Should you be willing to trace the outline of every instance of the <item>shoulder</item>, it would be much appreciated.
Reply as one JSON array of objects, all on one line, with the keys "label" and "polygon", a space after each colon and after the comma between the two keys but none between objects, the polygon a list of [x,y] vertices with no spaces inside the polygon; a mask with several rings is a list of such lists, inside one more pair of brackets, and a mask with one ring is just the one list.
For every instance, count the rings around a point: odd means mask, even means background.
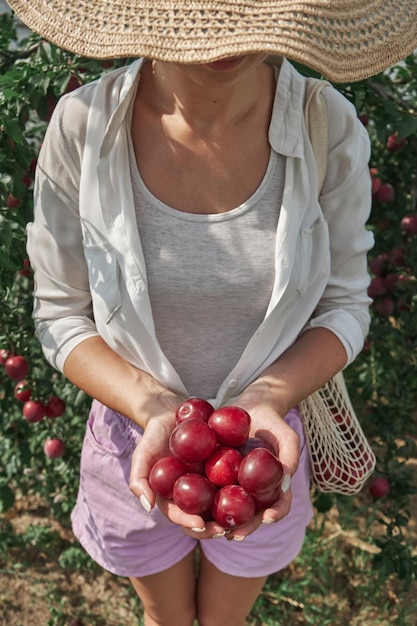
[{"label": "shoulder", "polygon": [[343,141],[352,141],[363,145],[369,143],[369,138],[368,133],[359,118],[356,108],[352,102],[334,86],[327,84],[323,89],[322,93],[327,105],[328,117],[328,128],[329,132],[328,137],[330,150]]},{"label": "shoulder", "polygon": [[46,148],[50,152],[61,153],[65,152],[68,159],[78,163],[81,161],[82,154],[85,141],[88,116],[95,87],[94,82],[83,86],[60,98],[49,123],[43,144],[43,152]]},{"label": "shoulder", "polygon": [[[132,84],[139,72],[140,65],[137,61],[134,66],[126,66],[107,73],[98,79],[84,85],[61,97],[51,119],[47,132],[48,138],[52,137],[64,144],[71,155],[79,161],[85,144],[88,124],[90,119],[98,121],[105,127],[122,100],[125,92]],[[95,114],[90,116],[90,112]]]},{"label": "shoulder", "polygon": [[58,122],[61,128],[68,134],[82,131],[86,126],[88,117],[90,110],[98,96],[101,100],[103,105],[100,109],[100,114],[104,113],[106,108],[106,104],[111,98],[114,84],[125,76],[129,69],[125,67],[107,73],[96,80],[85,84],[65,95],[60,98],[53,116],[55,123]]}]

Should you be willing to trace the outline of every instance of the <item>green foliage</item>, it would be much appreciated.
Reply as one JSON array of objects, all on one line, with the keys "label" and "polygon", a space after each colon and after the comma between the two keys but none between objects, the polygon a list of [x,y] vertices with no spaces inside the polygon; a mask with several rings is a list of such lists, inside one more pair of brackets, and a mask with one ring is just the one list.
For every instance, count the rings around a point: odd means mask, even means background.
[{"label": "green foliage", "polygon": [[[406,590],[416,580],[417,560],[410,537],[411,498],[417,489],[409,460],[416,459],[417,399],[417,235],[405,231],[400,222],[405,215],[417,215],[417,59],[412,56],[393,70],[356,84],[336,86],[353,102],[368,130],[373,147],[371,165],[375,191],[369,228],[375,233],[376,245],[370,256],[370,278],[381,277],[385,291],[376,296],[372,308],[372,327],[363,352],[346,373],[354,404],[377,454],[377,473],[388,478],[391,490],[383,499],[373,500],[367,489],[355,499],[315,493],[317,515],[327,515],[336,508],[342,528],[354,528],[359,516],[365,521],[364,536],[374,550],[360,560],[356,551],[346,556],[329,538],[324,538],[322,526],[312,530],[298,562],[306,576],[295,581],[272,577],[255,610],[254,624],[276,624],[278,616],[284,623],[325,624],[345,624],[335,618],[335,598],[307,605],[306,598],[317,598],[344,591],[346,584],[342,568],[360,578],[355,602],[368,602],[371,596],[379,601],[382,615],[388,612],[383,595],[385,581],[396,580]],[[15,505],[16,496],[34,494],[48,503],[50,515],[66,525],[76,497],[80,449],[90,400],[46,364],[34,332],[31,314],[33,281],[26,255],[26,225],[33,217],[32,197],[37,154],[57,98],[78,85],[93,80],[110,69],[107,64],[69,54],[32,35],[20,41],[14,16],[3,13],[0,17],[0,350],[25,357],[29,364],[28,385],[32,390],[32,398],[45,403],[56,394],[66,402],[65,415],[30,424],[22,417],[22,403],[14,398],[14,384],[0,365],[0,522]],[[88,568],[92,565],[74,545],[62,551],[60,561],[64,568]],[[20,537],[20,544],[49,546],[56,538],[47,530],[37,528]],[[50,459],[43,454],[43,443],[48,436],[64,439],[67,448],[62,458]],[[0,524],[0,557],[13,543],[8,524]],[[408,624],[405,606],[393,621],[380,620],[374,624]],[[50,623],[60,623],[61,607],[57,606]],[[304,621],[295,620],[301,609]],[[119,59],[111,67],[127,62]]]},{"label": "green foliage", "polygon": [[[24,356],[30,365],[26,385],[32,389],[31,399],[46,403],[53,395],[62,398],[66,404],[65,415],[57,419],[46,418],[39,423],[31,424],[24,419],[22,413],[23,404],[14,398],[15,381],[8,378],[2,366],[0,372],[0,418],[2,425],[0,437],[0,512],[13,506],[15,492],[34,493],[49,500],[52,514],[67,519],[75,500],[78,481],[78,463],[85,422],[90,399],[77,390],[46,363],[39,343],[35,336],[32,318],[32,301],[33,279],[26,253],[26,226],[33,216],[33,189],[37,155],[48,123],[58,98],[82,83],[92,81],[106,71],[99,62],[76,57],[56,48],[33,34],[23,40],[18,40],[16,20],[9,14],[1,14],[0,19],[0,326],[0,348],[11,354]],[[59,437],[65,441],[66,451],[62,459],[48,459],[43,452],[43,443],[47,437]]]}]

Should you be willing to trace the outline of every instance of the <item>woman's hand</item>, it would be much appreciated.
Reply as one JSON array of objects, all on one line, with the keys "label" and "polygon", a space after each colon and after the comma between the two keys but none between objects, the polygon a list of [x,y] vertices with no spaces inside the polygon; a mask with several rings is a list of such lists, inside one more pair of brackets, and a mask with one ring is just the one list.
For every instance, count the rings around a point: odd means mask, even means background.
[{"label": "woman's hand", "polygon": [[272,524],[282,519],[289,513],[291,505],[291,478],[298,466],[300,451],[300,444],[298,435],[284,420],[273,404],[264,385],[255,383],[239,396],[233,400],[233,404],[247,410],[251,417],[251,437],[261,437],[273,446],[284,468],[284,474],[279,498],[273,505],[264,511],[257,514],[251,522],[228,533],[227,539],[242,538],[255,531],[262,524]]},{"label": "woman's hand", "polygon": [[147,422],[143,435],[134,452],[132,461],[129,486],[131,491],[138,497],[144,509],[150,512],[156,503],[163,514],[172,522],[182,526],[186,532],[192,536],[202,538],[209,538],[216,534],[222,534],[224,529],[214,522],[205,522],[200,515],[190,515],[184,512],[177,506],[173,502],[160,497],[156,497],[149,484],[148,478],[153,465],[161,458],[170,454],[169,447],[169,437],[175,426],[175,411],[181,400],[172,398],[163,402],[156,399],[152,408],[153,415]]}]

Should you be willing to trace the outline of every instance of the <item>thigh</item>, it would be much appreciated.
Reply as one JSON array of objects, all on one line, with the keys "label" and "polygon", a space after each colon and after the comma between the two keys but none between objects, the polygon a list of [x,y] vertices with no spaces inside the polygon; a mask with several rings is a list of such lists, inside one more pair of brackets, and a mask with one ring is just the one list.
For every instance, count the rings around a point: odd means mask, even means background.
[{"label": "thigh", "polygon": [[244,626],[247,617],[267,578],[266,576],[255,578],[251,578],[228,575],[217,569],[201,551],[197,595],[198,619],[199,626],[217,626],[221,625],[234,626]]},{"label": "thigh", "polygon": [[195,562],[195,552],[194,550],[175,565],[161,572],[139,578],[130,578],[131,583],[139,597],[142,603],[145,613],[145,626],[157,625],[172,626],[192,626],[194,621],[196,611],[195,602],[196,579]]}]

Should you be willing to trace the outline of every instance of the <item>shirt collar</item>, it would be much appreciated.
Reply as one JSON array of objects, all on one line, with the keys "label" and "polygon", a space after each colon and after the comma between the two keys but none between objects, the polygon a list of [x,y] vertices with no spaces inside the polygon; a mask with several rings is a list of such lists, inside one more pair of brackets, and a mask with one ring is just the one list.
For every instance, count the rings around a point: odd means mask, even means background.
[{"label": "shirt collar", "polygon": [[140,71],[145,59],[141,58],[134,62],[122,71],[120,75],[116,77],[112,89],[112,95],[115,100],[114,108],[109,119],[104,135],[100,151],[100,157],[104,156],[110,151],[128,109],[136,92],[140,77]]},{"label": "shirt collar", "polygon": [[303,115],[305,88],[305,79],[285,58],[271,57],[266,60],[276,68],[277,82],[272,117],[269,129],[269,139],[271,147],[277,152],[285,156],[303,158],[304,153],[303,144],[302,121]]},{"label": "shirt collar", "polygon": [[[273,112],[269,130],[269,141],[272,148],[277,152],[285,156],[303,158],[303,141],[301,119],[302,121],[305,86],[305,80],[285,58],[279,57],[269,57],[267,61],[276,67],[277,83],[273,107]],[[140,73],[144,60],[139,58],[117,76],[111,92],[116,99],[116,103],[106,128],[100,152],[101,157],[110,151],[128,109],[135,94],[140,77]]]}]

